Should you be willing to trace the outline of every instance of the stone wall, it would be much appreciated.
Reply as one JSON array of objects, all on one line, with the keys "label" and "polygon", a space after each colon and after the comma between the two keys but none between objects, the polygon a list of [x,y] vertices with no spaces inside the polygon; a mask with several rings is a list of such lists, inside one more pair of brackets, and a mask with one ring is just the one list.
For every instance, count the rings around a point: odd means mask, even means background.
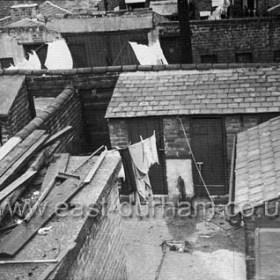
[{"label": "stone wall", "polygon": [[34,105],[29,102],[29,99],[27,90],[25,84],[23,84],[16,98],[15,99],[13,104],[6,119],[6,120],[1,121],[1,125],[0,123],[1,129],[2,141],[3,145],[7,140],[13,136],[18,132],[26,125],[29,123],[34,116],[31,112],[34,112]]},{"label": "stone wall", "polygon": [[[275,52],[280,50],[279,46],[280,42],[280,30],[279,19],[271,18],[251,18],[247,19],[237,19],[214,21],[191,21],[192,39],[193,63],[202,63],[201,56],[216,56],[218,63],[236,63],[239,55],[239,60],[247,58],[241,58],[242,54],[252,54],[252,62],[249,57],[246,62],[260,63],[265,62],[274,62],[275,56]],[[160,35],[162,47],[169,63],[180,63],[179,27],[178,22],[170,22],[162,25]]]}]

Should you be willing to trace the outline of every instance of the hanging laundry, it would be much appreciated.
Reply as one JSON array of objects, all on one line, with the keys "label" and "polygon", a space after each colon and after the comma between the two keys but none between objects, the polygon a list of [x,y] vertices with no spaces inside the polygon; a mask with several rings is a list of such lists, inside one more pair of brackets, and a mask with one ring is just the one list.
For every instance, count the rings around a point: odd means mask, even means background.
[{"label": "hanging laundry", "polygon": [[134,172],[136,181],[137,188],[138,192],[142,199],[147,200],[149,195],[152,191],[151,185],[148,173],[150,168],[153,164],[158,163],[158,158],[156,146],[156,142],[155,135],[135,144],[129,146],[129,151],[132,159]]},{"label": "hanging laundry", "polygon": [[141,65],[157,65],[168,64],[166,58],[165,58],[158,41],[150,46],[139,44],[135,42],[129,42],[134,52],[136,57],[140,64]]},{"label": "hanging laundry", "polygon": [[135,179],[133,167],[131,157],[128,148],[124,148],[126,149],[120,149],[119,151],[122,161],[125,177],[124,183],[121,190],[122,194],[127,195],[125,194],[130,194],[137,191],[136,181]]},{"label": "hanging laundry", "polygon": [[65,40],[61,39],[50,43],[48,43],[47,57],[46,59],[45,66],[49,69],[55,70],[58,69],[72,69],[73,67],[73,60],[69,49]]},{"label": "hanging laundry", "polygon": [[29,59],[28,60],[24,58],[23,61],[22,61],[14,66],[12,64],[8,69],[12,70],[15,69],[21,69],[36,70],[41,69],[41,63],[38,57],[36,52],[33,50],[32,49],[31,53],[27,54],[29,55]]},{"label": "hanging laundry", "polygon": [[159,61],[162,62],[157,64],[161,64],[168,64],[168,63],[161,48],[160,43],[158,38],[155,42],[149,45],[149,47],[155,55],[158,62]]},{"label": "hanging laundry", "polygon": [[148,158],[150,162],[150,166],[157,163],[158,165],[159,163],[158,153],[156,143],[156,138],[155,133],[150,137],[145,139],[144,142],[144,146],[146,155]]}]

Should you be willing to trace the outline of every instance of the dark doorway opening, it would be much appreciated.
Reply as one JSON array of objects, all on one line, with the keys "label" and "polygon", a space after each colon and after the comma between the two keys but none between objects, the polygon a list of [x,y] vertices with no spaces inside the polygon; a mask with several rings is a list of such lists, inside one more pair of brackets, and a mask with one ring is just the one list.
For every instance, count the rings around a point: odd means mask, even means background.
[{"label": "dark doorway opening", "polygon": [[[226,169],[224,132],[223,121],[221,118],[193,118],[191,122],[191,146],[197,163],[207,187],[211,195],[222,195],[226,194],[227,188],[226,181]],[[203,196],[207,194],[193,161],[193,177],[195,190],[195,194]]]}]

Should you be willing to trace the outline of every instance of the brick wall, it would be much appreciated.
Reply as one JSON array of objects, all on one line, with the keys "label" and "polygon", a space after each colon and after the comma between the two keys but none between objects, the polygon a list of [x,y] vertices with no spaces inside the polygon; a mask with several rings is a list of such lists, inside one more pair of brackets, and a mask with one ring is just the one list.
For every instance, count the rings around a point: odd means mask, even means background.
[{"label": "brick wall", "polygon": [[[166,158],[190,158],[190,152],[187,146],[186,141],[180,121],[176,118],[174,117],[166,118],[163,118],[164,144],[165,142],[165,154]],[[190,139],[190,118],[188,117],[181,117],[184,127],[186,133],[189,139]]]},{"label": "brick wall", "polygon": [[108,121],[108,122],[111,145],[113,147],[117,147],[115,146],[121,147],[125,147],[129,142],[128,137],[128,133],[126,121],[123,119],[124,120],[118,119],[112,119]]},{"label": "brick wall", "polygon": [[[248,19],[237,19],[217,21],[191,21],[192,39],[193,59],[194,63],[201,63],[201,55],[217,55],[217,63],[236,63],[236,53],[252,53],[253,62],[274,62],[274,51],[280,50],[279,46],[280,42],[280,30],[279,19],[271,18],[263,18],[259,19],[253,18]],[[180,63],[180,53],[178,36],[179,32],[179,26],[177,22],[164,24],[160,34],[162,47],[165,54],[170,63]]]},{"label": "brick wall", "polygon": [[6,119],[6,120],[1,121],[2,139],[2,143],[4,143],[18,132],[26,125],[30,122],[33,116],[32,115],[32,110],[34,110],[34,106],[32,109],[33,104],[30,104],[28,95],[27,90],[25,84],[23,84],[17,95]]},{"label": "brick wall", "polygon": [[62,138],[59,146],[58,151],[71,151],[71,154],[80,153],[82,149],[81,136],[81,107],[79,97],[72,86],[67,86],[65,90],[58,95],[52,104],[48,106],[45,110],[41,112],[27,125],[20,131],[15,135],[24,139],[35,129],[45,129],[48,133],[52,135],[69,125],[73,127],[72,131]]},{"label": "brick wall", "polygon": [[61,266],[57,271],[53,279],[57,279],[82,280],[86,279],[91,280],[98,280],[102,279],[111,280],[127,280],[126,261],[123,246],[122,226],[121,217],[118,211],[119,201],[118,192],[118,188],[116,180],[120,169],[120,157],[118,163],[111,171],[105,170],[104,175],[107,179],[107,182],[94,205],[97,208],[101,210],[102,201],[106,201],[105,208],[105,215],[100,215],[97,217],[87,217],[83,227],[80,232],[76,240],[76,245],[74,250],[69,253]]},{"label": "brick wall", "polygon": [[110,142],[107,122],[104,117],[109,102],[119,75],[120,74],[115,72],[101,73],[94,73],[89,67],[88,74],[85,70],[84,74],[82,69],[78,70],[73,70],[74,75],[63,75],[65,74],[48,76],[27,76],[27,87],[30,94],[36,97],[55,97],[64,89],[65,85],[72,83],[75,89],[79,91],[82,113],[82,122],[81,126],[82,130],[82,138],[84,139],[82,150],[86,152],[94,151],[103,144],[110,147]]},{"label": "brick wall", "polygon": [[[265,114],[246,114],[219,116],[222,118],[224,125],[224,135],[223,135],[226,147],[225,153],[225,157],[227,161],[228,174],[227,177],[229,178],[231,163],[232,152],[234,136],[239,132],[255,126],[265,121],[278,115],[274,113],[269,113]],[[166,160],[173,159],[192,159],[181,125],[177,117],[163,117],[163,128],[164,138],[165,156]],[[128,133],[126,121],[125,119],[109,119],[109,130],[112,148],[117,146],[122,147],[128,145]],[[192,124],[191,116],[180,116],[181,119],[190,144],[192,140],[191,129],[191,122]],[[170,186],[167,187],[171,190]]]}]

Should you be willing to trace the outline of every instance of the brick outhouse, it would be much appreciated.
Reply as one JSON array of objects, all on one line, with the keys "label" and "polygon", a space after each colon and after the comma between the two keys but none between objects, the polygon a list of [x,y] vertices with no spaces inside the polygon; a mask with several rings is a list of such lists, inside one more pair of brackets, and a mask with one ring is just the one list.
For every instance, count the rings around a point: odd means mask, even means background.
[{"label": "brick outhouse", "polygon": [[160,165],[149,171],[154,194],[165,195],[175,193],[177,180],[179,176],[183,178],[187,187],[187,192],[205,196],[205,189],[194,165],[194,160],[184,134],[184,129],[196,161],[201,169],[202,175],[211,195],[224,195],[228,194],[230,164],[232,155],[233,139],[237,133],[259,124],[280,114],[280,92],[276,90],[279,85],[280,88],[279,70],[274,70],[270,67],[265,68],[244,68],[197,70],[175,70],[163,71],[161,66],[153,71],[144,71],[121,73],[113,93],[106,115],[109,120],[109,130],[112,147],[117,146],[122,146],[139,141],[140,136],[147,137],[156,132]]}]

